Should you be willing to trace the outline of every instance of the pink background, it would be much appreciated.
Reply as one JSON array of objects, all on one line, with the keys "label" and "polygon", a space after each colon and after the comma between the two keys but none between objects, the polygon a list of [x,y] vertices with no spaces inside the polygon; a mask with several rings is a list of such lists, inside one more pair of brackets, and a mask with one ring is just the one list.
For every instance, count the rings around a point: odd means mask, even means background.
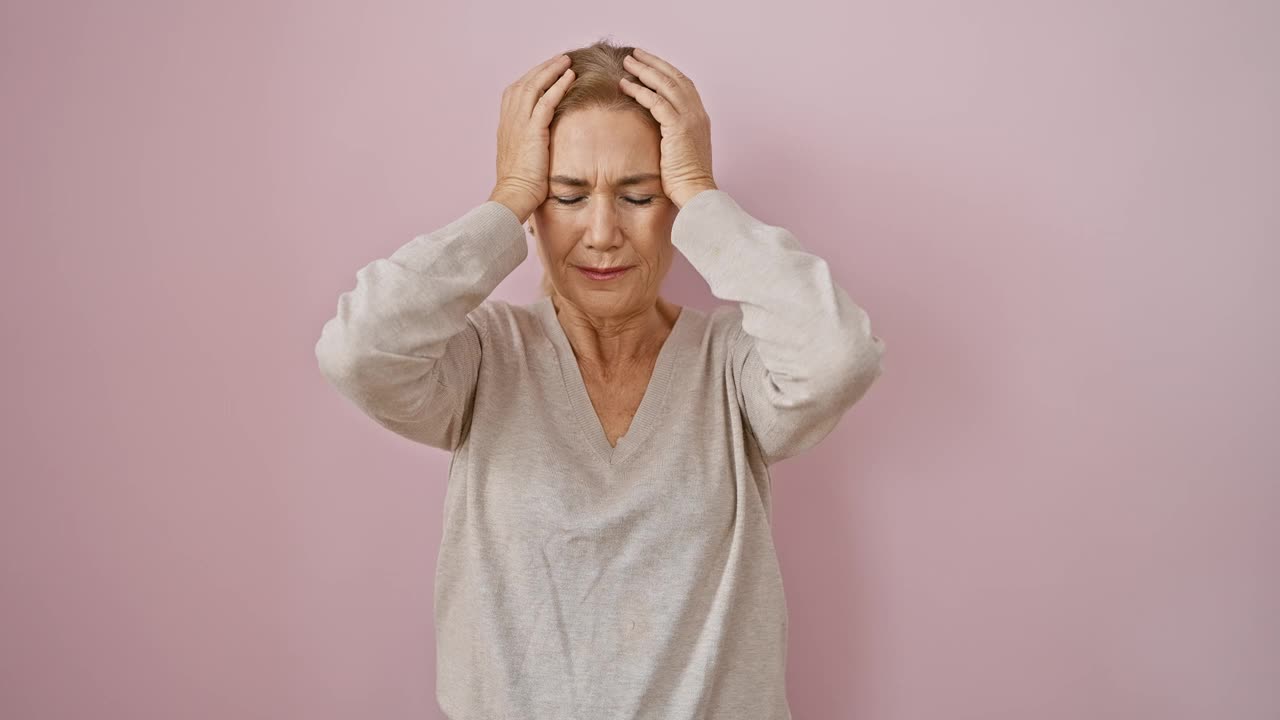
[{"label": "pink background", "polygon": [[[694,77],[713,120],[716,177],[757,218],[787,227],[824,258],[888,344],[884,376],[820,447],[775,467],[776,532],[791,612],[789,691],[796,719],[1264,720],[1280,717],[1280,452],[1277,440],[1280,235],[1280,10],[1271,2],[1121,2],[671,3],[292,3],[288,2],[6,2],[0,12],[4,264],[0,718],[435,718],[432,584],[448,456],[377,428],[325,384],[312,353],[320,329],[361,266],[484,201],[494,180],[493,137],[501,88],[542,58],[603,36],[656,51]],[[705,308],[715,301],[681,255],[666,286],[671,299]],[[534,253],[496,292],[511,301],[530,300],[541,272]]]}]

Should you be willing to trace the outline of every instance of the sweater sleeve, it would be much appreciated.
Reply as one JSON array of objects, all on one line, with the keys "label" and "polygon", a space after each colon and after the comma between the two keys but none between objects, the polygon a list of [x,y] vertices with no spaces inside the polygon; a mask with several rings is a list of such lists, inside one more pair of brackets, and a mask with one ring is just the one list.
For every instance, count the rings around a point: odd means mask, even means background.
[{"label": "sweater sleeve", "polygon": [[714,296],[740,304],[741,330],[732,340],[731,367],[741,393],[745,417],[768,465],[810,449],[830,433],[848,408],[861,398],[882,371],[881,358],[887,344],[872,333],[869,316],[835,283],[826,261],[804,249],[787,229],[763,223],[750,215],[726,192],[718,189],[700,191],[681,208],[672,227],[672,241],[708,283]]},{"label": "sweater sleeve", "polygon": [[336,315],[324,324],[314,350],[321,370],[332,386],[380,425],[416,442],[451,451],[459,447],[469,427],[485,329],[474,311],[528,255],[526,235],[517,215],[501,202],[489,200],[438,230],[417,236],[385,258],[376,259],[356,272],[356,286],[338,296]]}]

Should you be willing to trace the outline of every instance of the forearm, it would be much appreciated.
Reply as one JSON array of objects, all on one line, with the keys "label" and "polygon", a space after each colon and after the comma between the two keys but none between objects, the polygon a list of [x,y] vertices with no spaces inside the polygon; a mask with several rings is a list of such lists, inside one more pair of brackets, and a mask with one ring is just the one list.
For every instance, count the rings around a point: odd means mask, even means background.
[{"label": "forearm", "polygon": [[387,257],[375,260],[357,271],[355,287],[339,295],[336,314],[324,324],[314,350],[322,370],[331,383],[378,421],[414,422],[414,439],[437,438],[445,422],[455,422],[464,409],[459,403],[473,384],[479,360],[479,336],[467,317],[529,254],[523,228],[509,209],[497,202],[484,202],[442,228],[414,238]]},{"label": "forearm", "polygon": [[711,189],[692,197],[678,215],[672,230],[672,242],[706,280],[715,297],[739,303],[742,334],[734,344],[750,421],[755,431],[771,443],[776,456],[793,453],[824,435],[880,374],[884,341],[872,334],[869,317],[834,280],[826,260],[805,250],[788,229],[763,223],[746,212],[726,192]]}]

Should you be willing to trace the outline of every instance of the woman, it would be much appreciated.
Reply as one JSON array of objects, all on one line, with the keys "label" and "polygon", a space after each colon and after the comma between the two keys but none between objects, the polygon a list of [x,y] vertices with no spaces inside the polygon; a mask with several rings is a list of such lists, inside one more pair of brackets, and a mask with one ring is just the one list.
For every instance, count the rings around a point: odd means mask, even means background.
[{"label": "woman", "polygon": [[[434,602],[438,649],[438,702],[451,719],[623,718],[784,720],[790,716],[785,694],[786,604],[770,530],[770,465],[816,445],[880,374],[885,343],[872,334],[867,314],[834,282],[825,261],[805,251],[787,230],[760,222],[745,212],[712,178],[710,122],[692,82],[668,62],[642,50],[600,43],[543,61],[504,91],[498,131],[497,183],[488,201],[361,269],[315,346],[321,369],[335,387],[381,425],[410,439],[452,452]],[[675,247],[727,303],[708,313],[672,304],[658,295]],[[526,305],[487,297],[527,256],[526,219],[547,273],[547,295]]]}]

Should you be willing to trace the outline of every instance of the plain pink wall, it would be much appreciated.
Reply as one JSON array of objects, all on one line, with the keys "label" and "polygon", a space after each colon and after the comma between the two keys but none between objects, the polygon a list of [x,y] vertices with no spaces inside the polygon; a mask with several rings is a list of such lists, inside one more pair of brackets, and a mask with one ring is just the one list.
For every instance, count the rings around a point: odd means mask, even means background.
[{"label": "plain pink wall", "polygon": [[[775,468],[776,533],[791,610],[789,692],[796,719],[947,720],[1260,720],[1280,717],[1280,489],[1277,272],[1280,268],[1280,11],[1270,2],[992,2],[614,4],[249,2],[5,3],[0,11],[4,268],[0,716],[11,719],[435,718],[432,581],[449,455],[396,437],[368,421],[323,382],[313,344],[359,267],[486,200],[493,181],[494,131],[501,88],[538,60],[605,35],[658,52],[695,78],[713,120],[716,177],[757,218],[787,227],[824,258],[888,343],[885,375],[821,446]],[[667,295],[706,308],[715,300],[680,255]],[[530,299],[541,272],[534,253],[496,293],[509,300]]]}]

